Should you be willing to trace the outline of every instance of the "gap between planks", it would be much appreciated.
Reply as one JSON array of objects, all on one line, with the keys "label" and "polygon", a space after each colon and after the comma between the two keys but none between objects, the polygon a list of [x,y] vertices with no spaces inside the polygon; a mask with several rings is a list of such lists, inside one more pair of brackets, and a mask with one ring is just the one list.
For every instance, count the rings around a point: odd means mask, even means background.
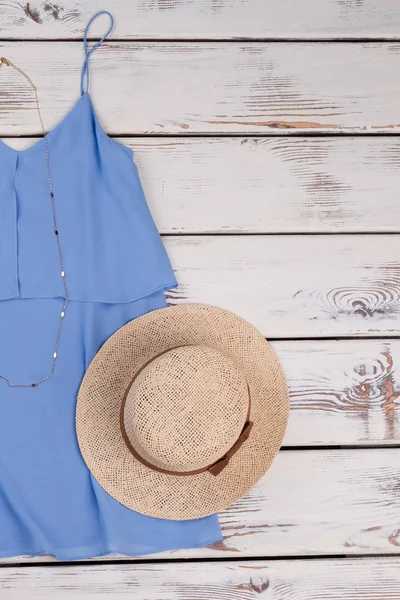
[{"label": "gap between planks", "polygon": [[[302,38],[288,37],[284,38],[262,37],[257,38],[242,36],[231,38],[194,37],[190,38],[175,37],[167,38],[160,37],[146,38],[109,37],[106,41],[114,43],[152,43],[156,44],[175,43],[205,43],[226,44],[249,43],[271,43],[275,44],[294,43],[298,44],[321,43],[348,43],[352,44],[379,43],[392,43],[400,40],[400,35],[396,37],[355,37],[343,38],[339,37],[315,38]],[[24,37],[26,38],[1,36],[0,33],[0,42],[34,43],[78,43],[81,41],[76,38],[36,38]],[[93,36],[86,38],[89,43],[98,41],[102,38]]]},{"label": "gap between planks", "polygon": [[[108,137],[115,139],[138,139],[143,138],[153,140],[165,140],[178,138],[182,140],[189,139],[213,139],[226,138],[239,139],[243,138],[258,139],[267,139],[272,138],[285,139],[284,135],[275,133],[272,129],[271,131],[259,133],[253,131],[236,133],[234,132],[203,132],[199,133],[195,132],[161,133],[123,133],[107,132]],[[358,137],[363,139],[374,138],[388,138],[399,137],[399,133],[379,131],[368,131],[368,133],[357,131],[339,131],[335,132],[311,131],[304,132],[299,132],[293,131],[287,134],[286,138],[351,138]],[[0,138],[14,140],[36,140],[41,139],[42,135],[33,133],[31,134],[21,134],[15,135],[6,133],[0,134]]]},{"label": "gap between planks", "polygon": [[176,558],[172,557],[168,558],[152,559],[129,557],[110,558],[110,556],[98,557],[92,559],[88,559],[73,561],[65,561],[61,562],[47,557],[34,557],[28,562],[18,562],[19,557],[13,558],[0,559],[0,570],[12,567],[30,568],[41,567],[47,567],[51,568],[60,567],[81,567],[104,566],[105,564],[126,566],[135,565],[171,565],[202,564],[215,563],[219,564],[224,563],[242,564],[250,561],[255,564],[259,564],[265,561],[277,562],[290,561],[319,561],[323,560],[334,561],[364,560],[387,559],[399,561],[400,567],[400,559],[389,553],[375,554],[324,554],[305,556],[296,554],[292,555],[288,554],[283,557],[273,555],[236,557],[235,556],[221,557],[217,557],[213,556],[208,558],[201,557],[187,558]]}]

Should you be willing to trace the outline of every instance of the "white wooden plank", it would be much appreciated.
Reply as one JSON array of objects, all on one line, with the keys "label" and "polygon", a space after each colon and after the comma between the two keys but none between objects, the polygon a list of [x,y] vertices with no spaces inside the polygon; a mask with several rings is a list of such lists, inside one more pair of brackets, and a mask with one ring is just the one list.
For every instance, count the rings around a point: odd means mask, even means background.
[{"label": "white wooden plank", "polygon": [[[185,134],[190,133],[269,133],[278,134],[294,132],[400,132],[400,108],[397,89],[393,82],[400,80],[400,45],[395,43],[352,44],[348,43],[286,43],[278,44],[258,43],[141,43],[115,42],[104,45],[92,57],[92,92],[98,114],[106,130],[114,134],[129,133]],[[0,52],[27,71],[38,87],[46,126],[51,129],[66,114],[78,97],[79,78],[83,49],[81,43],[66,43],[37,42],[17,43],[8,42],[0,44]],[[6,67],[1,71],[0,103],[0,135],[36,134],[40,131],[32,91],[22,77]]]},{"label": "white wooden plank", "polygon": [[[203,0],[199,2],[176,0],[114,0],[107,5],[117,21],[113,36],[126,39],[145,38],[262,38],[280,39],[285,38],[346,38],[350,37],[377,38],[381,37],[400,38],[400,9],[397,0],[367,0],[353,2],[340,0],[301,0],[281,0],[277,2],[270,0]],[[96,0],[65,0],[54,3],[41,2],[37,0],[27,3],[18,3],[12,0],[4,0],[1,4],[2,15],[0,26],[0,37],[56,39],[61,38],[79,38],[91,16],[101,8]],[[107,24],[104,17],[93,29],[93,35],[101,36]]]},{"label": "white wooden plank", "polygon": [[22,567],[11,567],[0,569],[0,586],[8,593],[4,600],[51,599],[72,598],[76,600],[85,600],[89,598],[105,598],[109,600],[119,600],[137,598],[141,600],[204,600],[208,599],[229,600],[256,600],[262,596],[274,600],[333,600],[394,600],[399,597],[400,583],[399,559],[386,557],[357,559],[256,561],[175,564],[141,565],[112,565],[35,567],[27,569]]},{"label": "white wooden plank", "polygon": [[389,137],[286,138],[216,138],[120,139],[134,150],[148,199],[161,231],[171,233],[237,232],[254,233],[400,231],[400,203],[398,197],[400,186],[400,141]]},{"label": "white wooden plank", "polygon": [[166,237],[165,241],[180,287],[168,293],[169,303],[174,304],[184,302],[202,302],[217,305],[237,313],[251,322],[268,338],[282,338],[340,336],[391,336],[399,334],[400,294],[400,249],[397,235],[375,235],[316,236],[218,236]]},{"label": "white wooden plank", "polygon": [[351,445],[400,443],[400,340],[359,340],[321,341],[274,342],[273,346],[284,368],[289,385],[291,408],[287,432],[284,441],[285,446],[314,445]]},{"label": "white wooden plank", "polygon": [[[400,141],[393,137],[339,137],[222,138],[121,138],[117,140],[133,149],[148,200],[160,231],[164,233],[228,233],[355,232],[400,232]],[[14,148],[22,149],[31,145],[37,140],[30,138],[13,138],[6,141]]]},{"label": "white wooden plank", "polygon": [[[400,500],[398,492],[398,483],[400,475],[400,450],[396,449],[343,451],[336,450],[281,452],[269,472],[249,495],[236,503],[231,509],[221,515],[221,525],[225,540],[219,548],[231,556],[237,556],[239,551],[244,556],[327,554],[358,554],[381,553],[398,554],[400,550]],[[247,510],[250,523],[245,523]]]},{"label": "white wooden plank", "polygon": [[[157,554],[145,559],[180,558],[200,558],[295,556],[342,554],[350,555],[387,554],[400,554],[400,496],[399,492],[400,470],[400,449],[382,449],[291,451],[281,451],[269,472],[249,494],[219,516],[224,537],[223,542],[204,548]],[[35,558],[0,559],[0,563],[38,562],[49,559]]]}]

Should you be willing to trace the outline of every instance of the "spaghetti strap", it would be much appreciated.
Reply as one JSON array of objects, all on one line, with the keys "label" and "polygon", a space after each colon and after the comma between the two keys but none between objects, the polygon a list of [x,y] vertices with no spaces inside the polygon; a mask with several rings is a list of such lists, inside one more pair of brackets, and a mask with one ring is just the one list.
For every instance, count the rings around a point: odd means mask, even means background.
[{"label": "spaghetti strap", "polygon": [[[86,27],[84,34],[84,40],[85,60],[82,68],[81,77],[81,95],[89,91],[89,57],[94,51],[108,36],[112,30],[114,26],[114,20],[110,12],[104,10],[97,13],[90,19]],[[98,42],[88,51],[87,38],[88,33],[90,26],[95,19],[99,16],[105,14],[110,18],[110,26],[108,30]]]}]

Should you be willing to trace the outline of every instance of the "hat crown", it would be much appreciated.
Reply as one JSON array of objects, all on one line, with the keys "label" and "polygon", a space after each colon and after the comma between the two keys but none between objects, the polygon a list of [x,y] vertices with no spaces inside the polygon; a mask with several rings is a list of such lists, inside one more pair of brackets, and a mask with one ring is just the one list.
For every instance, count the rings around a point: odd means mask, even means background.
[{"label": "hat crown", "polygon": [[174,348],[154,358],[137,375],[127,394],[123,417],[126,434],[132,446],[143,459],[156,467],[169,471],[184,472],[203,468],[220,459],[232,446],[238,438],[246,420],[249,407],[249,391],[245,376],[232,359],[219,350],[199,345]]}]

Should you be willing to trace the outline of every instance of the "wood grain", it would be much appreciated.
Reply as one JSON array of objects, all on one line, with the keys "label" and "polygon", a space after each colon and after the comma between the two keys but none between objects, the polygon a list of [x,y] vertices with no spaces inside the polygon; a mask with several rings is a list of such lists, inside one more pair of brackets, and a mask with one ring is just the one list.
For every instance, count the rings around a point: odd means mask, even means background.
[{"label": "wood grain", "polygon": [[[228,138],[223,137],[188,138],[121,138],[117,140],[133,149],[150,206],[161,233],[235,233],[364,232],[400,232],[400,203],[397,196],[400,185],[400,141],[393,137],[337,137]],[[37,141],[31,138],[12,138],[5,141],[14,148],[23,149]]]},{"label": "wood grain", "polygon": [[[369,38],[400,38],[400,8],[396,0],[365,0],[361,1],[333,0],[304,0],[300,3],[295,0],[283,0],[276,2],[269,0],[203,0],[199,2],[184,2],[180,0],[114,0],[106,5],[115,17],[116,25],[114,32],[115,37],[130,39],[141,38],[230,38],[267,38],[271,39],[350,38],[356,37]],[[101,8],[96,0],[59,0],[55,3],[34,0],[28,3],[3,0],[1,4],[0,37],[53,39],[81,37],[89,18]],[[100,36],[107,26],[105,17],[93,26],[92,35]]]},{"label": "wood grain", "polygon": [[143,600],[255,600],[266,597],[275,600],[390,600],[397,600],[400,592],[400,572],[398,558],[381,558],[289,561],[285,560],[234,563],[230,562],[144,565],[116,565],[70,566],[66,568],[61,566],[24,568],[18,567],[3,568],[0,572],[0,586],[8,593],[4,600],[65,599],[84,600],[88,598],[106,598],[110,600],[119,600],[137,598]]},{"label": "wood grain", "polygon": [[[91,89],[100,120],[109,133],[205,134],[228,133],[280,134],[298,132],[361,133],[376,132],[395,133],[400,131],[400,105],[394,81],[400,80],[400,45],[395,43],[352,44],[348,43],[235,43],[154,43],[114,42],[103,46],[93,55]],[[27,42],[22,44],[0,43],[0,52],[29,73],[39,89],[46,127],[53,128],[66,114],[78,97],[80,68],[82,63],[82,43]],[[0,103],[0,135],[38,134],[40,130],[32,92],[26,82],[11,69],[3,68],[1,72]]]},{"label": "wood grain", "polygon": [[255,233],[400,231],[400,203],[397,198],[400,187],[400,142],[392,137],[280,138],[163,138],[120,139],[134,150],[147,196],[161,231],[171,233]]},{"label": "wood grain", "polygon": [[[184,550],[147,556],[146,560],[156,560],[164,558],[226,558],[323,555],[338,554],[343,555],[400,554],[400,496],[399,492],[400,472],[399,449],[384,449],[332,450],[313,450],[281,451],[268,473],[252,491],[219,516],[225,540],[207,548]],[[41,558],[28,559],[14,558],[10,562],[40,562]],[[6,564],[11,560],[1,559],[2,563]]]},{"label": "wood grain", "polygon": [[[380,552],[398,554],[400,550],[400,500],[398,489],[400,478],[399,451],[395,449],[379,450],[333,450],[281,452],[269,472],[255,489],[246,497],[240,500],[229,510],[221,515],[221,523],[224,539],[220,552],[226,552],[231,556],[238,556],[238,552],[246,556],[325,554],[366,554]],[[250,523],[246,519],[247,510]]]},{"label": "wood grain", "polygon": [[351,445],[400,443],[400,340],[359,340],[321,341],[273,342],[273,347],[282,363],[288,380],[291,406],[288,428],[284,441],[285,446]]},{"label": "wood grain", "polygon": [[165,241],[180,287],[167,293],[170,304],[185,302],[202,302],[216,305],[233,311],[251,322],[268,338],[282,338],[339,336],[394,336],[399,333],[400,295],[400,250],[397,236],[388,235],[304,236],[283,236],[210,236],[166,237]]}]

